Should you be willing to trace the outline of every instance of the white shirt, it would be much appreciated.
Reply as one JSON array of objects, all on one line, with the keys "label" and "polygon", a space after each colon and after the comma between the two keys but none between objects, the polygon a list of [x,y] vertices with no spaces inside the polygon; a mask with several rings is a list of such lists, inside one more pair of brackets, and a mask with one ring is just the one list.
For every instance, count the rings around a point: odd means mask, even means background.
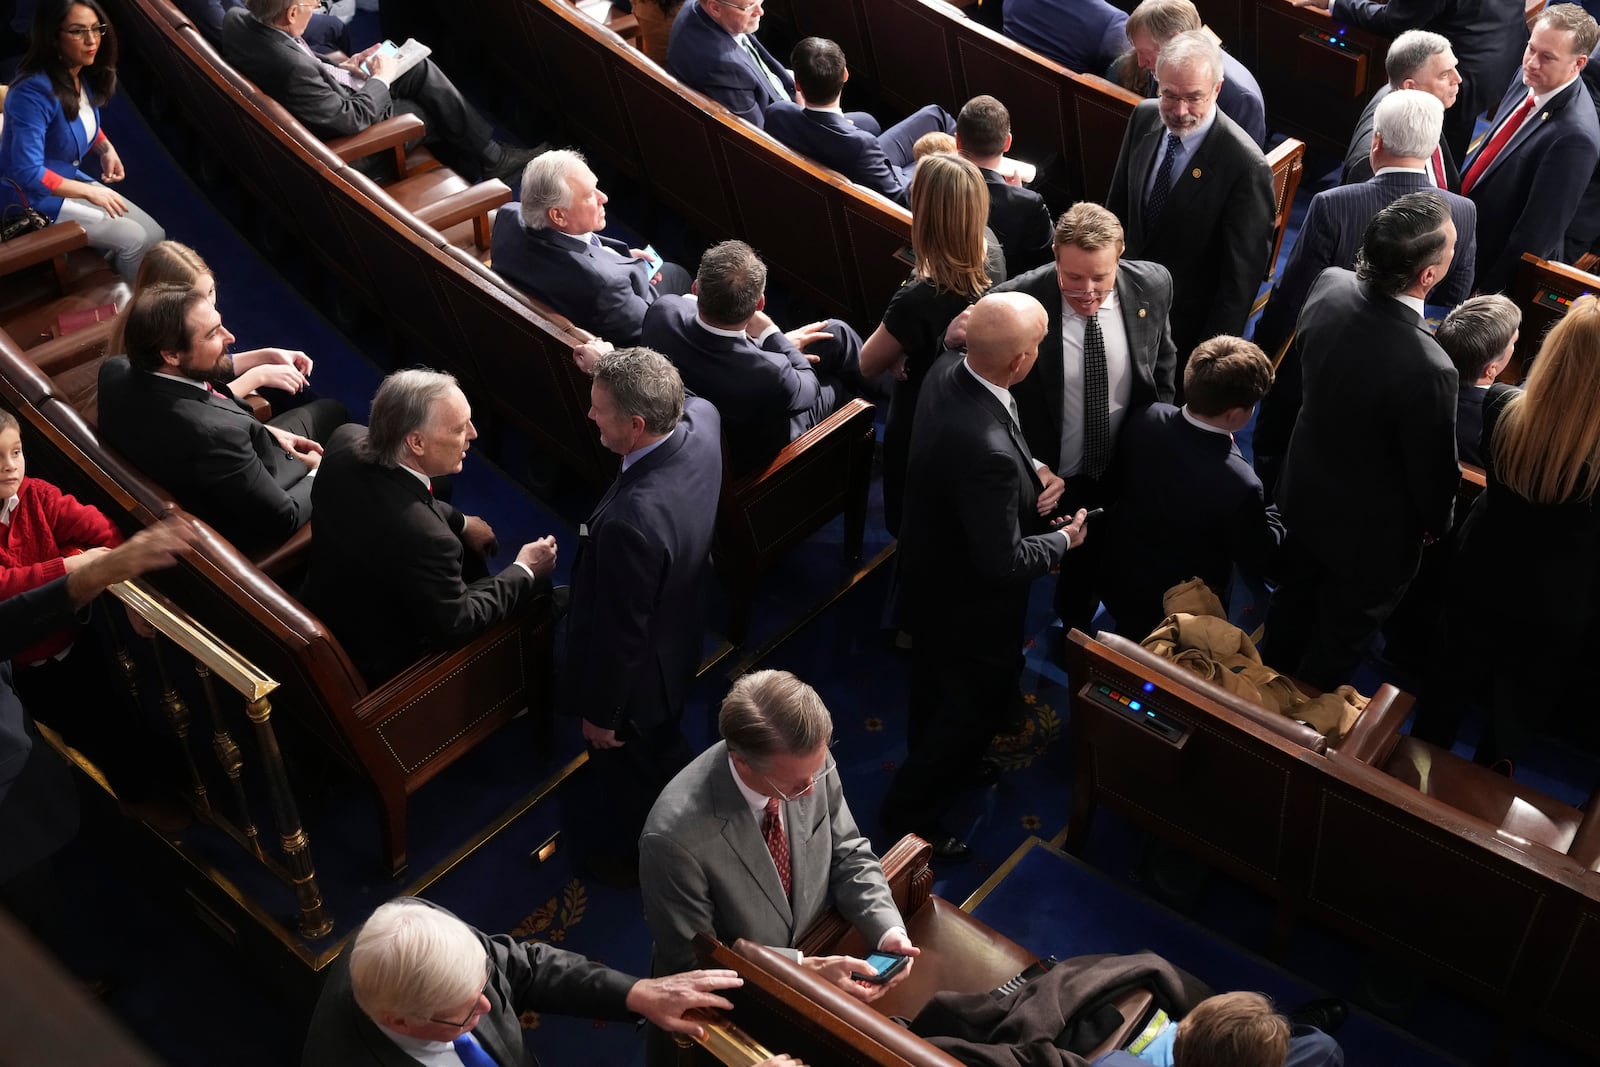
[{"label": "white shirt", "polygon": [[[550,231],[574,242],[586,250],[593,246],[593,239],[596,235],[592,231],[574,235],[557,230]],[[598,243],[597,250],[603,253],[608,253],[618,259],[631,259],[631,256],[626,257],[616,250],[603,242]]]},{"label": "white shirt", "polygon": [[718,336],[733,339],[752,339],[758,346],[764,344],[765,340],[773,334],[780,331],[776,324],[769,324],[756,338],[750,338],[745,330],[729,329],[714,326],[705,321],[697,311],[696,316],[696,323],[708,332]]},{"label": "white shirt", "polygon": [[1206,422],[1191,413],[1186,404],[1181,410],[1182,417],[1191,425],[1205,431],[1229,437],[1231,442],[1233,438],[1232,432]]},{"label": "white shirt", "polygon": [[[963,356],[962,365],[974,379],[994,396],[1007,411],[1011,412],[1014,422],[1020,417],[1013,397],[1009,390],[1000,387],[989,381],[974,371],[967,359]],[[1047,464],[1035,459],[1034,464],[1041,474],[1050,470]],[[1058,532],[1067,540],[1068,549],[1072,548],[1070,536],[1063,530]],[[1021,429],[1019,420],[1016,426],[1020,435]]]},{"label": "white shirt", "polygon": [[[1170,175],[1171,187],[1175,187],[1205,136],[1214,124],[1218,108],[1213,101],[1213,106],[1207,117],[1194,129],[1179,136],[1179,144]],[[1167,149],[1167,135],[1169,131],[1163,123],[1162,135],[1144,186],[1144,197],[1148,201]]]},{"label": "white shirt", "polygon": [[[215,390],[214,386],[208,387],[208,383],[183,376],[158,371],[153,373],[157,376],[173,381],[183,383],[193,388],[209,393]],[[227,395],[231,398],[231,392]]]},{"label": "white shirt", "polygon": [[1425,317],[1425,303],[1423,299],[1414,296],[1406,295],[1398,295],[1394,298],[1414,311],[1420,320]]},{"label": "white shirt", "polygon": [[0,505],[0,524],[9,525],[11,515],[19,504],[19,494],[13,494]]},{"label": "white shirt", "polygon": [[398,1033],[378,1023],[378,1030],[404,1053],[425,1067],[464,1067],[463,1062],[456,1052],[452,1043],[428,1040]]},{"label": "white shirt", "polygon": [[[1059,472],[1062,477],[1070,477],[1080,472],[1083,463],[1084,425],[1082,414],[1084,409],[1083,348],[1087,319],[1075,311],[1063,295],[1062,302],[1062,355],[1063,359],[1062,436]],[[1116,440],[1131,400],[1132,376],[1126,328],[1114,290],[1100,306],[1097,315],[1105,347],[1108,393],[1109,427],[1112,443]]]}]

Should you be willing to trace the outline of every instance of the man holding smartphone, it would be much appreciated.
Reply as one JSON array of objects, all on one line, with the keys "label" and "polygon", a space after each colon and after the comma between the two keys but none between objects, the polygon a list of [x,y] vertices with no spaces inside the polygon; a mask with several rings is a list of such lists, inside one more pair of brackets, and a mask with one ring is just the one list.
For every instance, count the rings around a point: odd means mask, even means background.
[{"label": "man holding smartphone", "polygon": [[[875,1001],[907,975],[919,950],[912,944],[876,857],[845,802],[830,749],[833,732],[830,714],[816,691],[788,672],[768,670],[746,675],[734,683],[720,710],[719,727],[723,738],[680,772],[658,797],[640,839],[640,879],[647,922],[654,938],[653,973],[663,975],[696,967],[693,937],[702,930],[729,944],[740,936],[771,946],[863,1002]],[[872,961],[848,956],[806,957],[792,947],[831,905],[878,951]]]}]

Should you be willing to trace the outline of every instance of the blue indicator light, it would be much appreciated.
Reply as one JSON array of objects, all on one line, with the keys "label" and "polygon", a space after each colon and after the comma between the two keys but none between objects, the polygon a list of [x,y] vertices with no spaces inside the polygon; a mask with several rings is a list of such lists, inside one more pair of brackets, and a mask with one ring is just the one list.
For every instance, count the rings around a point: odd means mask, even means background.
[{"label": "blue indicator light", "polygon": [[1142,686],[1143,691],[1148,693],[1154,691],[1154,683],[1146,681]]},{"label": "blue indicator light", "polygon": [[1131,710],[1138,711],[1141,707],[1141,703],[1138,701],[1131,701],[1128,706],[1129,706]]}]

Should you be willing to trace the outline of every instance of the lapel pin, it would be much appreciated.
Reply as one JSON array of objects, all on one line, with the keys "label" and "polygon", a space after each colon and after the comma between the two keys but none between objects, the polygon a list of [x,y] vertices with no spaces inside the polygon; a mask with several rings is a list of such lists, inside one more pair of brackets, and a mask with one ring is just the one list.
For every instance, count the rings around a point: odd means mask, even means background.
[{"label": "lapel pin", "polygon": [[1202,172],[1200,168],[1197,167],[1192,170],[1191,174],[1193,178],[1198,179],[1202,176]]},{"label": "lapel pin", "polygon": [[1546,120],[1550,117],[1550,113],[1547,111],[1542,113],[1541,117],[1541,121]]},{"label": "lapel pin", "polygon": [[1137,313],[1139,318],[1145,318],[1147,313],[1145,308],[1140,308]]}]

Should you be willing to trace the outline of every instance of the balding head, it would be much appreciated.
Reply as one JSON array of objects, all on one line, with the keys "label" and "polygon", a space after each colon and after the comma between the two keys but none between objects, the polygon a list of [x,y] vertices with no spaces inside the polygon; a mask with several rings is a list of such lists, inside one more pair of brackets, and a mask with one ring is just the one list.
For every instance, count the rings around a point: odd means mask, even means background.
[{"label": "balding head", "polygon": [[1032,296],[1017,292],[987,294],[973,306],[967,327],[968,361],[973,370],[990,382],[1006,388],[1026,377],[1037,355],[1037,350],[1048,329],[1048,317],[1043,305]]}]

